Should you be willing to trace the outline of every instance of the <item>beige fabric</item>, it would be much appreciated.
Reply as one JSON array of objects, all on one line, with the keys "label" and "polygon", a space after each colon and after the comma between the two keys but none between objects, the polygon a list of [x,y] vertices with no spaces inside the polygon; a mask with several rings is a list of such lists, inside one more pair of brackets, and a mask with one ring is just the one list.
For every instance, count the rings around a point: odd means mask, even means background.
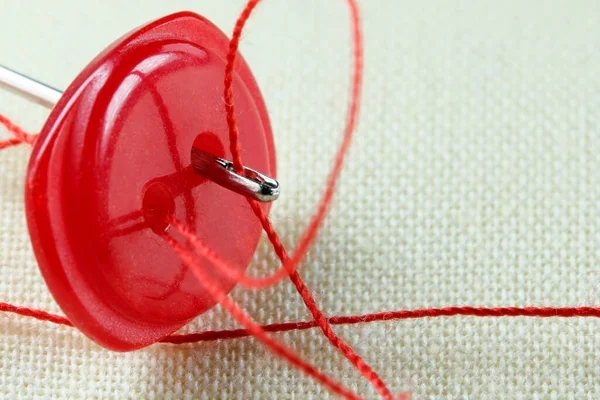
[{"label": "beige fabric", "polygon": [[[357,314],[386,310],[454,305],[511,306],[570,306],[600,304],[600,1],[424,1],[366,0],[362,2],[366,51],[364,104],[360,125],[332,212],[319,239],[302,267],[302,274],[328,315]],[[592,319],[485,319],[454,317],[334,328],[377,370],[395,393],[412,389],[415,398],[599,398],[600,394],[600,321]],[[73,329],[0,314],[0,398],[212,399],[329,398],[329,393],[267,352],[253,339],[180,346],[158,345],[123,355],[103,350]],[[288,247],[295,244],[316,204],[341,133],[348,90],[349,57],[347,11],[342,1],[265,1],[250,22],[241,47],[265,95],[275,132],[283,195],[273,210],[273,220]],[[176,10],[189,9],[203,14],[229,33],[243,2],[210,0],[80,1],[0,0],[0,61],[62,88],[107,43],[139,24]],[[29,150],[23,146],[0,153],[0,300],[60,312],[41,279],[30,247],[23,211],[23,181]],[[330,347],[317,330],[275,335],[317,366],[370,399],[377,393]],[[290,282],[262,291],[235,290],[232,295],[261,323],[309,318]],[[48,111],[8,94],[0,92],[0,111],[33,132],[40,128]],[[234,327],[235,323],[219,307],[193,322],[185,331]],[[278,266],[266,242],[257,253],[253,273],[264,274]]]}]

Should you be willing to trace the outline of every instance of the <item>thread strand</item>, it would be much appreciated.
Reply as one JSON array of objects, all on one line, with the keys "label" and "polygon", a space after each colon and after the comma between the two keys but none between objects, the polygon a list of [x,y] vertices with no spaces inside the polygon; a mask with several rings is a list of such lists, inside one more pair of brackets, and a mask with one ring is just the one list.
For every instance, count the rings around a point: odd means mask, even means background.
[{"label": "thread strand", "polygon": [[347,399],[360,399],[354,394],[340,384],[333,380],[313,366],[302,359],[289,349],[267,335],[263,328],[254,322],[224,291],[220,289],[204,270],[202,266],[198,264],[191,254],[178,243],[168,235],[164,235],[163,237],[182,259],[197,279],[216,300],[241,324],[246,327],[247,332],[258,339],[267,347],[276,354],[285,359],[291,364],[327,387],[335,393]]},{"label": "thread strand", "polygon": [[[600,318],[600,307],[490,307],[492,308],[467,306],[453,307],[416,309],[412,310],[402,310],[346,316],[336,316],[328,318],[328,322],[332,325],[350,325],[399,320],[450,317],[504,318],[508,317],[539,318]],[[210,330],[185,334],[174,334],[162,340],[163,343],[181,344],[208,341],[237,339],[252,336],[251,332],[246,329],[233,329],[229,330]],[[27,307],[17,306],[6,303],[0,302],[0,312],[13,313],[22,316],[66,326],[74,327],[66,317]],[[262,330],[271,333],[306,330],[319,327],[315,320],[309,321],[293,321],[261,325]]]},{"label": "thread strand", "polygon": [[0,145],[0,150],[7,147],[18,144],[23,143],[33,145],[37,137],[37,134],[30,134],[15,124],[9,119],[5,115],[0,114],[0,122],[14,137],[14,139],[11,139],[1,142],[0,143],[5,143],[9,142],[12,143],[4,146],[4,147]]},{"label": "thread strand", "polygon": [[[346,0],[350,10],[353,35],[353,52],[354,56],[351,98],[346,125],[344,132],[342,143],[336,155],[333,169],[328,180],[326,189],[317,211],[303,237],[296,253],[290,258],[266,215],[256,201],[248,199],[253,211],[260,221],[266,233],[291,280],[322,332],[333,346],[339,350],[374,387],[385,399],[391,400],[393,396],[379,375],[344,341],[334,332],[324,315],[317,305],[312,295],[295,268],[309,248],[311,242],[315,239],[319,227],[324,219],[334,194],[337,180],[342,169],[344,159],[350,144],[358,113],[362,80],[362,42],[358,6],[354,0]],[[249,0],[236,23],[230,44],[224,81],[224,88],[225,106],[229,130],[230,146],[234,167],[239,174],[243,170],[243,165],[239,140],[239,131],[235,114],[235,106],[233,100],[233,72],[240,39],[244,26],[252,12],[260,0]]]}]

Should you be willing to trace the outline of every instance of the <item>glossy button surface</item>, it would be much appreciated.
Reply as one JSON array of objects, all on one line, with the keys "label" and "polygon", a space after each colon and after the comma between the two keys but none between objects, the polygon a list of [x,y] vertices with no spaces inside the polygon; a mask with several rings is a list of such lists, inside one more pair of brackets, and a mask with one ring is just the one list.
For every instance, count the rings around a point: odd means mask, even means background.
[{"label": "glossy button surface", "polygon": [[[191,13],[179,13],[155,21],[124,36],[99,55],[73,82],[52,112],[38,139],[29,166],[25,197],[31,240],[41,271],[56,301],[75,326],[101,345],[119,351],[133,350],[151,344],[180,328],[193,318],[216,304],[159,234],[169,228],[164,219],[171,216],[188,225],[201,240],[242,271],[251,262],[262,228],[244,198],[198,175],[189,164],[192,144],[219,157],[230,159],[228,133],[223,103],[223,79],[228,38],[206,19]],[[270,125],[262,97],[246,63],[239,57],[236,67],[234,91],[244,164],[271,176],[275,176],[275,156]],[[236,283],[220,274],[208,261],[201,261],[225,290],[230,290]]]}]

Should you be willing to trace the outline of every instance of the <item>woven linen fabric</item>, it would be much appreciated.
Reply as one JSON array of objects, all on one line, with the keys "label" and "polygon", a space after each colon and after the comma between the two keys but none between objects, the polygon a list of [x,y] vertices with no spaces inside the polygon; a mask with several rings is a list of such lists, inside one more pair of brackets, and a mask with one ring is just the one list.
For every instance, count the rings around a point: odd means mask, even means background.
[{"label": "woven linen fabric", "polygon": [[[381,311],[462,305],[485,306],[569,306],[600,305],[600,1],[430,1],[364,0],[360,2],[365,39],[365,81],[360,122],[332,209],[300,271],[326,315],[354,315]],[[597,319],[448,317],[333,327],[382,377],[394,393],[410,391],[415,399],[594,399],[600,397],[600,323]],[[115,353],[99,347],[76,330],[13,315],[0,314],[0,399],[328,399],[332,394],[273,355],[252,338],[178,346],[159,344],[131,353]],[[293,249],[318,202],[342,132],[349,90],[351,57],[348,11],[343,0],[264,0],[249,21],[240,47],[264,93],[274,130],[283,195],[273,208],[271,217],[287,248]],[[136,26],[180,9],[204,14],[230,35],[243,0],[48,1],[0,0],[0,62],[62,89],[106,45]],[[30,149],[25,145],[0,152],[0,301],[60,313],[37,268],[27,233],[23,202],[24,180]],[[317,329],[274,335],[316,366],[367,398],[377,398],[377,393],[327,341]],[[236,287],[231,296],[261,323],[310,319],[292,284],[287,281],[258,292]],[[4,91],[0,95],[0,112],[34,133],[40,129],[49,111]],[[239,327],[219,305],[184,328],[183,332]],[[268,242],[264,239],[249,270],[253,276],[266,275],[280,266]]]}]

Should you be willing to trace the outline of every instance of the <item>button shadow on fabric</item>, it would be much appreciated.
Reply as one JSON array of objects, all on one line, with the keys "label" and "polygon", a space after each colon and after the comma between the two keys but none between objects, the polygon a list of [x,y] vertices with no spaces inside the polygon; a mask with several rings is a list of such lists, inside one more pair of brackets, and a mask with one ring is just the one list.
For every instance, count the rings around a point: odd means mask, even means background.
[{"label": "button shadow on fabric", "polygon": [[[165,17],[134,30],[112,44],[87,66],[60,97],[42,130],[34,148],[28,170],[25,195],[27,219],[34,251],[47,285],[61,308],[74,325],[99,344],[113,350],[128,351],[149,345],[172,333],[216,304],[160,234],[169,229],[169,217],[182,221],[209,247],[240,271],[244,271],[250,263],[261,234],[261,227],[244,196],[266,201],[262,206],[266,213],[279,192],[276,177],[275,152],[270,124],[264,102],[250,69],[241,57],[237,59],[233,86],[236,106],[241,111],[237,117],[244,160],[248,167],[238,175],[229,164],[228,131],[222,94],[228,39],[217,27],[199,15],[185,12]],[[225,292],[231,290],[237,282],[218,271],[207,260],[202,263]]]}]

